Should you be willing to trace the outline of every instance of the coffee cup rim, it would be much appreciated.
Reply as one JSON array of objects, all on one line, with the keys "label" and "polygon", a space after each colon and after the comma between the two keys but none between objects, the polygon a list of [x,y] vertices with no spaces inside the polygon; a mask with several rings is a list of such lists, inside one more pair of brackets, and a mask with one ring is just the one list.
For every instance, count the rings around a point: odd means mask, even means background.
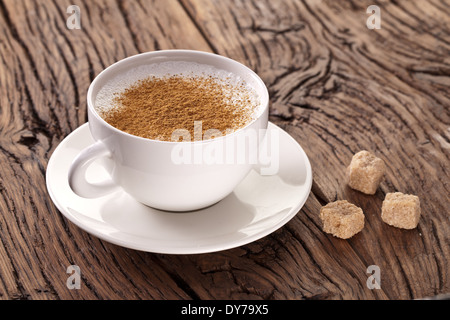
[{"label": "coffee cup rim", "polygon": [[[209,143],[213,141],[217,141],[238,134],[247,129],[262,117],[269,106],[269,95],[267,87],[258,74],[247,66],[235,60],[218,54],[196,50],[174,49],[164,50],[152,51],[141,53],[127,57],[116,62],[101,71],[95,78],[90,85],[87,94],[87,101],[88,109],[95,118],[104,125],[115,132],[140,140],[168,144],[190,143],[192,144],[205,143]],[[202,55],[225,61],[239,66],[248,72],[256,81],[261,88],[261,92],[258,90],[261,101],[260,109],[254,119],[245,126],[229,134],[226,134],[220,137],[206,140],[182,141],[178,142],[152,139],[142,137],[125,132],[111,125],[101,117],[95,109],[93,98],[93,91],[97,84],[107,73],[123,64],[141,57],[143,56],[160,55],[165,55],[163,54],[194,55]]]}]

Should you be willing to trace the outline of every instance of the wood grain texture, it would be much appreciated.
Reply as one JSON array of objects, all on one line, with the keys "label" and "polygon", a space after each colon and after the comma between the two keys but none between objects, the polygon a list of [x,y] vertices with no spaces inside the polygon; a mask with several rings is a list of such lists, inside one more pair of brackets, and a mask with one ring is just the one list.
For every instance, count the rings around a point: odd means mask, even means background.
[{"label": "wood grain texture", "polygon": [[[0,4],[0,210],[0,299],[414,299],[450,292],[450,160],[450,2],[446,0],[415,1],[249,0],[185,0],[175,1],[117,0],[79,1],[82,29],[66,29],[67,7],[73,3],[63,0],[2,0]],[[263,239],[239,248],[211,254],[179,256],[146,253],[122,248],[97,239],[73,225],[58,212],[48,195],[45,184],[45,170],[52,152],[67,135],[87,120],[85,98],[89,84],[102,69],[123,58],[141,52],[174,48],[194,49],[218,53],[242,62],[257,72],[268,86],[271,99],[270,119],[291,134],[304,148],[310,159],[314,174],[313,190],[303,209],[284,227]],[[322,232],[318,214],[321,206],[336,199],[345,199],[361,207],[367,216],[364,231],[349,240],[340,240]],[[349,189],[343,181],[345,169],[354,153],[363,149],[370,150],[387,162],[387,177],[373,197]],[[423,214],[417,230],[401,230],[389,226],[380,220],[381,204],[386,193],[394,191],[416,194],[421,200]],[[81,290],[68,290],[66,268],[74,263],[82,270]],[[381,6],[381,30],[368,30],[366,8],[373,4]],[[379,265],[381,272],[381,290],[369,290],[366,285],[369,265]]]}]

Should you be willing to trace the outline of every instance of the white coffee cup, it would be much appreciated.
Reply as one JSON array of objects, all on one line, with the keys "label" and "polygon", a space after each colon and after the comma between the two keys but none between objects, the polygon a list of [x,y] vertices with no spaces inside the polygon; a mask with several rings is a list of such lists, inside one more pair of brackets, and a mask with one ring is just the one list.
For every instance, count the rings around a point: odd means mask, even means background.
[{"label": "white coffee cup", "polygon": [[[236,186],[245,178],[255,164],[251,159],[255,141],[244,144],[244,155],[232,155],[228,152],[216,152],[214,161],[203,161],[205,153],[228,146],[228,151],[242,152],[238,147],[240,141],[247,141],[245,137],[254,136],[254,132],[264,132],[268,125],[268,105],[269,95],[266,87],[258,75],[244,65],[225,57],[205,52],[185,50],[163,50],[136,55],[117,62],[98,75],[89,88],[87,98],[89,127],[95,143],[80,152],[72,164],[69,173],[69,183],[73,191],[78,195],[85,198],[97,198],[115,191],[120,187],[139,202],[157,209],[171,211],[189,211],[204,208],[217,203],[231,193]],[[152,140],[128,134],[108,124],[96,111],[94,107],[95,98],[99,91],[109,80],[134,68],[169,61],[178,61],[191,62],[213,66],[239,76],[256,91],[260,99],[261,106],[255,119],[247,126],[225,136],[209,140],[188,142],[175,142]],[[110,180],[99,183],[89,182],[86,176],[87,169],[93,161],[101,159],[110,176]],[[189,151],[194,159],[191,163],[175,161],[174,158],[180,150]],[[256,144],[257,149],[264,136],[259,133]]]}]

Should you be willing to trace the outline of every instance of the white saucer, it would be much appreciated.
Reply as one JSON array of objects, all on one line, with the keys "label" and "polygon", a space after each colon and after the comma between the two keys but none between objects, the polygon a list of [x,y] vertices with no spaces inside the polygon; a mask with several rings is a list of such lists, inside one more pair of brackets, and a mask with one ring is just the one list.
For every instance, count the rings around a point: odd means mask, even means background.
[{"label": "white saucer", "polygon": [[[122,190],[97,199],[84,199],[73,193],[68,184],[68,173],[69,167],[76,155],[85,147],[94,142],[87,124],[83,125],[68,136],[55,150],[48,164],[46,178],[48,191],[54,203],[65,217],[82,229],[99,238],[117,245],[141,251],[170,254],[195,254],[219,251],[237,247],[257,240],[277,230],[293,218],[303,206],[309,195],[312,183],[312,172],[309,160],[300,145],[287,132],[269,122],[269,129],[280,130],[280,159],[278,175],[262,176],[255,171],[251,171],[241,184],[237,186],[232,194],[213,206],[201,210],[185,213],[173,213],[156,210],[139,203]],[[94,163],[87,172],[89,180],[100,181],[107,178],[107,172],[98,164]]]}]

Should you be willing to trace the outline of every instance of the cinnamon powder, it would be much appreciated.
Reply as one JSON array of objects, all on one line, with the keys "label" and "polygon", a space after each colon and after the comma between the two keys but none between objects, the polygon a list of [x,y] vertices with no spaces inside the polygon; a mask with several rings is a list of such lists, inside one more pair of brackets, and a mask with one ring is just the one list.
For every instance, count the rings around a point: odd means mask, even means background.
[{"label": "cinnamon powder", "polygon": [[208,76],[197,76],[189,77],[177,75],[163,78],[151,77],[138,81],[133,85],[120,93],[116,93],[113,101],[115,106],[101,115],[108,123],[120,130],[141,137],[156,140],[171,141],[172,133],[178,129],[187,129],[194,140],[194,123],[201,120],[203,135],[207,130],[214,129],[218,130],[224,134],[230,130],[234,131],[245,126],[252,121],[254,111],[257,106],[244,83],[236,85],[228,83],[226,81]]}]

